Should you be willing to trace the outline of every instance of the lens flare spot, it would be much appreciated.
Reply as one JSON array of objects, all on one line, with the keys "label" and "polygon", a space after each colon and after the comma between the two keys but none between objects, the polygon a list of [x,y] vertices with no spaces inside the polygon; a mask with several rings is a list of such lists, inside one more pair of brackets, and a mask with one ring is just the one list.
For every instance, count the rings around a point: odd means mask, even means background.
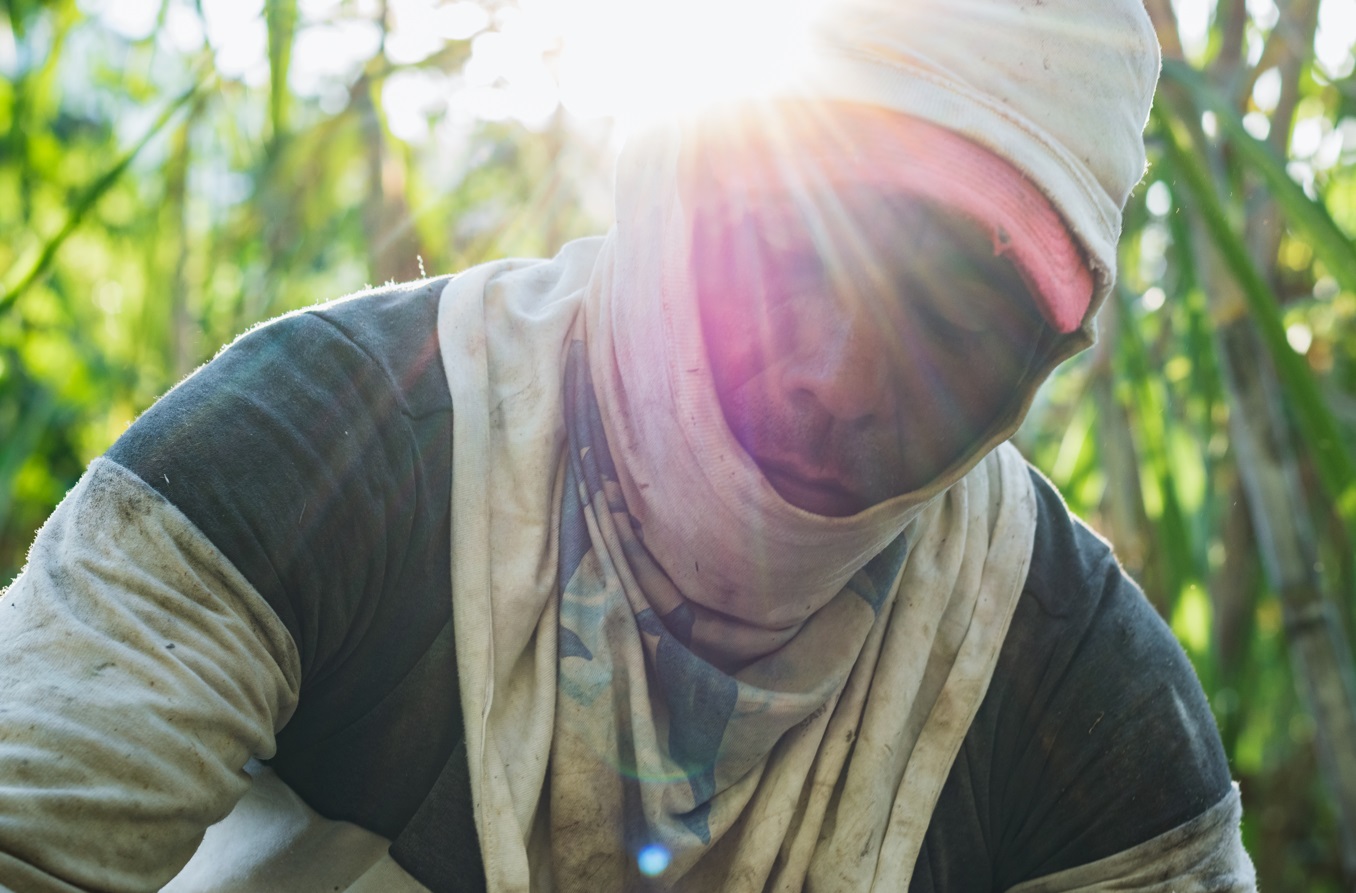
[{"label": "lens flare spot", "polygon": [[671,856],[667,849],[658,844],[650,844],[639,851],[637,858],[638,867],[641,873],[648,877],[656,877],[664,872],[670,864]]}]

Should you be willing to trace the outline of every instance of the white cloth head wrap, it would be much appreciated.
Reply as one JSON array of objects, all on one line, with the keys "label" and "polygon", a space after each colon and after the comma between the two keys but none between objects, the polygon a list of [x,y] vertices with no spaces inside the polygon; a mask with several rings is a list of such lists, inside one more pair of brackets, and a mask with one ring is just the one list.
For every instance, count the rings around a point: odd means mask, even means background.
[{"label": "white cloth head wrap", "polygon": [[903,0],[830,0],[814,23],[811,62],[792,84],[791,94],[855,101],[881,106],[946,127],[995,152],[1028,176],[1054,204],[1085,249],[1101,286],[1092,303],[1094,311],[1114,283],[1122,206],[1146,169],[1142,136],[1160,70],[1160,52],[1152,25],[1140,0]]},{"label": "white cloth head wrap", "polygon": [[[594,381],[615,380],[599,394],[610,440],[640,460],[622,472],[630,511],[645,524],[650,551],[689,598],[738,618],[759,617],[764,624],[789,626],[817,608],[909,521],[928,500],[944,490],[1020,424],[1036,388],[1056,364],[1092,342],[1094,315],[1113,283],[1122,205],[1144,171],[1142,135],[1159,68],[1158,44],[1146,12],[1136,0],[959,0],[944,3],[841,0],[826,3],[812,26],[812,55],[786,90],[790,96],[877,104],[946,127],[991,150],[1028,176],[1055,205],[1088,255],[1098,283],[1083,327],[1051,343],[1025,383],[1025,394],[972,450],[926,489],[883,503],[850,520],[809,516],[780,500],[726,430],[708,380],[699,324],[685,302],[691,292],[685,212],[673,190],[681,139],[678,128],[659,129],[631,142],[618,165],[618,277],[638,284],[639,271],[650,270],[664,303],[663,315],[619,292],[592,310],[610,318],[592,323]],[[783,556],[759,592],[748,592],[750,550]],[[616,342],[651,346],[639,353],[613,349]],[[742,604],[732,602],[733,578],[743,582]],[[705,557],[700,569],[687,558],[694,553]],[[744,530],[746,536],[731,542],[729,530]],[[660,480],[682,480],[679,491]]]}]

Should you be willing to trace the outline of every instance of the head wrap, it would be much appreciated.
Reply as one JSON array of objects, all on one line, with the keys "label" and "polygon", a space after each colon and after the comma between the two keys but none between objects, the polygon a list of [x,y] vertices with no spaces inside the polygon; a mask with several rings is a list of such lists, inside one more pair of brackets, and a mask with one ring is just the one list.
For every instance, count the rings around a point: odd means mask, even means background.
[{"label": "head wrap", "polygon": [[832,0],[823,4],[811,26],[811,56],[786,88],[786,95],[853,101],[878,106],[946,128],[995,153],[1031,180],[1052,202],[1085,252],[1098,282],[1086,323],[1114,284],[1122,207],[1146,168],[1142,134],[1156,86],[1161,59],[1157,39],[1142,3],[1135,0],[955,0],[943,3],[890,0]]},{"label": "head wrap", "polygon": [[[1038,386],[1059,361],[1092,343],[1095,312],[1113,284],[1121,206],[1144,170],[1142,133],[1160,64],[1156,36],[1141,4],[1132,0],[957,0],[953,3],[840,0],[824,4],[811,26],[811,56],[775,99],[866,103],[924,122],[923,136],[940,128],[965,140],[947,144],[962,175],[986,170],[995,178],[1027,178],[1030,183],[1010,184],[986,210],[975,190],[966,190],[964,213],[998,225],[1009,219],[1029,233],[1049,231],[1049,207],[1024,195],[1033,183],[1075,235],[1094,277],[1093,291],[1077,320],[1061,319],[1061,336],[1044,347],[1014,400],[986,435],[929,486],[872,508],[852,520],[811,517],[779,500],[747,455],[734,444],[712,393],[700,328],[692,308],[685,211],[677,187],[686,127],[703,126],[702,121],[662,126],[631,140],[618,165],[618,264],[630,266],[606,308],[594,305],[593,380],[616,383],[599,394],[609,438],[635,460],[620,472],[630,509],[646,527],[648,548],[688,597],[741,618],[747,613],[731,603],[732,578],[742,581],[752,613],[772,623],[806,616],[897,534],[925,502],[942,492],[1019,425]],[[636,269],[659,269],[662,314],[654,314],[651,297],[624,293],[625,280],[642,292]],[[897,148],[901,163],[943,164],[906,129],[912,139]],[[744,101],[732,111],[752,115],[754,128],[795,126]],[[748,591],[750,564],[762,575],[772,566],[785,567],[785,578],[766,580],[762,598]],[[1041,300],[1047,317],[1067,311],[1068,299],[1054,294]],[[700,575],[686,557],[693,552],[709,559]],[[870,161],[887,159],[889,147],[871,147]],[[690,473],[671,475],[676,463],[691,462]],[[828,561],[810,544],[822,545],[836,558]],[[791,556],[789,565],[765,560],[771,555]],[[733,528],[756,541],[728,539]],[[731,524],[713,523],[716,514],[727,514]]]},{"label": "head wrap", "polygon": [[788,193],[814,193],[816,186],[827,190],[868,188],[884,195],[907,196],[977,225],[991,240],[995,256],[1006,256],[1020,273],[1035,304],[1053,330],[1064,335],[1080,328],[1091,303],[1095,280],[1085,256],[1052,203],[1026,176],[997,154],[941,126],[882,108],[840,101],[782,102],[759,107],[737,106],[720,115],[708,112],[697,124],[698,134],[690,140],[685,175],[698,201],[720,200],[723,195],[737,194],[747,202],[781,202]]}]

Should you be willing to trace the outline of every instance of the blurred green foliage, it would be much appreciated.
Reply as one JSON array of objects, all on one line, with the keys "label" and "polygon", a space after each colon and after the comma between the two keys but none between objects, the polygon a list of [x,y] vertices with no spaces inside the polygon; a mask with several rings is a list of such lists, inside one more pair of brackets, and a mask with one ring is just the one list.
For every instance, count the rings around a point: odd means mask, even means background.
[{"label": "blurred green foliage", "polygon": [[[1356,630],[1356,438],[1356,90],[1349,47],[1332,57],[1335,1],[1149,3],[1169,60],[1147,136],[1151,168],[1127,207],[1119,286],[1102,319],[1102,341],[1050,381],[1017,439],[1028,456],[1056,482],[1073,508],[1105,534],[1184,644],[1205,685],[1245,799],[1245,838],[1266,890],[1342,891],[1356,885],[1356,821],[1343,786],[1356,764],[1340,734],[1351,706],[1349,641]],[[237,15],[258,34],[262,65],[242,66],[203,24],[214,3],[174,0],[150,3],[142,24],[111,20],[117,4],[7,0],[0,18],[0,416],[0,583],[17,573],[36,528],[91,461],[152,401],[233,337],[261,319],[384,281],[447,272],[504,254],[541,255],[607,226],[614,135],[608,123],[579,121],[560,108],[524,124],[444,102],[411,106],[411,96],[468,89],[474,34],[443,40],[423,54],[392,53],[386,2],[271,0]],[[315,45],[357,30],[375,37],[315,75]],[[1187,6],[1210,14],[1194,31],[1176,18]],[[502,25],[501,6],[485,3],[484,35]]]}]

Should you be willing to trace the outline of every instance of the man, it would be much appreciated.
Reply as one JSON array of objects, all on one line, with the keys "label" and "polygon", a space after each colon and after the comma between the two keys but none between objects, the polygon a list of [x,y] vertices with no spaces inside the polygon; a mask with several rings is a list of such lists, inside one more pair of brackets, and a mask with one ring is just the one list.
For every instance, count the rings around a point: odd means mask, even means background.
[{"label": "man", "polygon": [[0,604],[0,880],[18,890],[149,889],[164,884],[198,851],[170,889],[391,890],[1250,890],[1254,880],[1238,836],[1239,805],[1205,699],[1180,650],[1112,556],[1005,443],[1052,367],[1091,342],[1093,316],[1112,285],[1120,206],[1143,170],[1142,128],[1157,72],[1156,44],[1142,9],[1127,0],[987,0],[921,5],[843,0],[817,25],[814,59],[775,100],[737,102],[634,139],[618,167],[618,223],[608,238],[571,243],[553,261],[507,261],[298,313],[253,331],[161,400],[90,471],[38,536],[27,568]]}]

